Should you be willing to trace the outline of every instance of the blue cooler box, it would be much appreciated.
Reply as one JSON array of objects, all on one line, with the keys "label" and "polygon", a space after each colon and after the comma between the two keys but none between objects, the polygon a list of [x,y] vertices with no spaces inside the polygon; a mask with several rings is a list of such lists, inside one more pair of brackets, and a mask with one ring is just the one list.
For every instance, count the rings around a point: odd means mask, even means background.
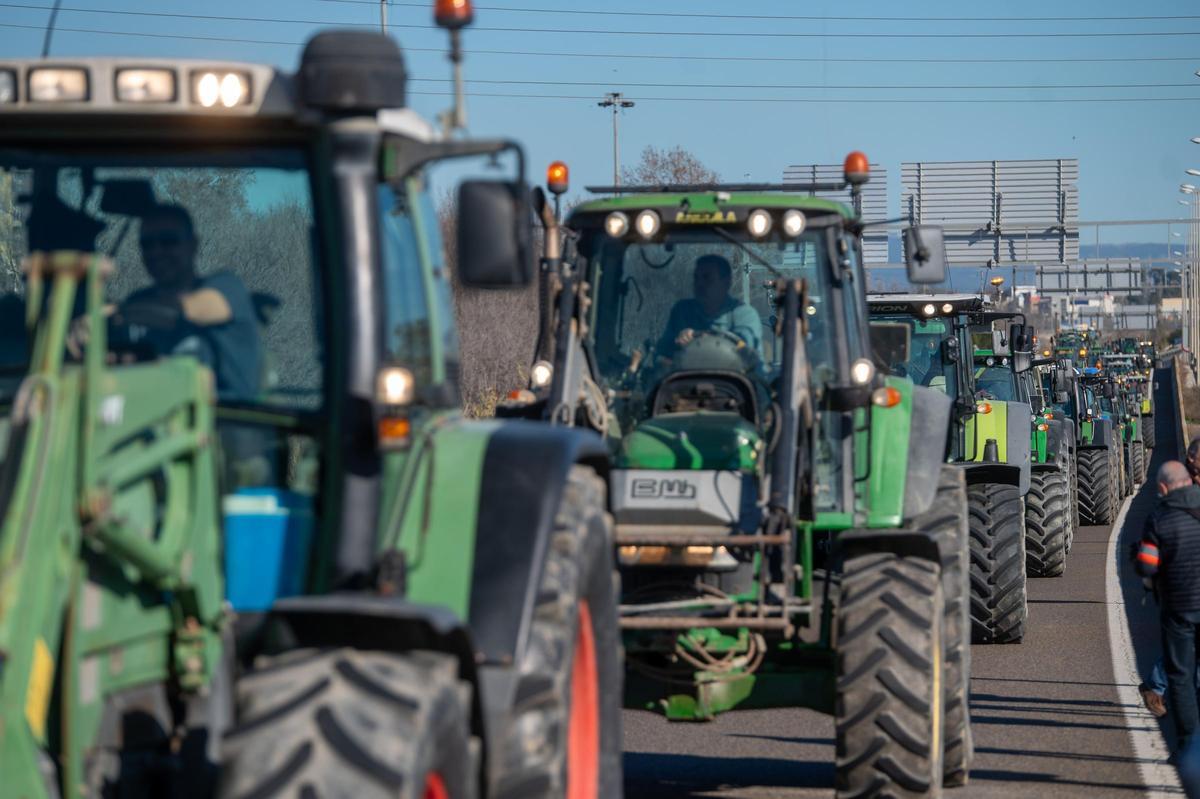
[{"label": "blue cooler box", "polygon": [[308,562],[308,551],[313,525],[312,496],[274,488],[253,488],[240,490],[224,498],[225,539],[224,558],[227,597],[236,611],[257,611],[269,609],[275,599],[299,594],[304,586]]}]

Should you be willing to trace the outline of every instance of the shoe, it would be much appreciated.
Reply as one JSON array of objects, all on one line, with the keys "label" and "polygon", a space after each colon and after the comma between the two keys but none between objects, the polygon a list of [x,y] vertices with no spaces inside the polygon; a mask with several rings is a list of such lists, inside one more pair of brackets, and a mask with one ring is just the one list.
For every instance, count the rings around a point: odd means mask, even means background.
[{"label": "shoe", "polygon": [[1163,695],[1160,694],[1143,684],[1139,688],[1145,707],[1157,718],[1161,718],[1168,714]]}]

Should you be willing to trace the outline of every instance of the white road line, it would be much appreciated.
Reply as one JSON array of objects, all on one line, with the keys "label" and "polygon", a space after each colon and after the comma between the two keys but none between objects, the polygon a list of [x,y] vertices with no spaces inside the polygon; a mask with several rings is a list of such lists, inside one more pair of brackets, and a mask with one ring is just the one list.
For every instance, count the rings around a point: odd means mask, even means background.
[{"label": "white road line", "polygon": [[1126,499],[1112,527],[1108,544],[1106,567],[1106,602],[1108,614],[1108,628],[1116,688],[1142,782],[1151,798],[1177,796],[1183,793],[1175,768],[1167,763],[1169,748],[1160,731],[1158,721],[1144,706],[1138,687],[1142,680],[1138,672],[1136,658],[1118,574],[1123,553],[1118,545],[1121,530],[1132,501],[1131,497]]}]

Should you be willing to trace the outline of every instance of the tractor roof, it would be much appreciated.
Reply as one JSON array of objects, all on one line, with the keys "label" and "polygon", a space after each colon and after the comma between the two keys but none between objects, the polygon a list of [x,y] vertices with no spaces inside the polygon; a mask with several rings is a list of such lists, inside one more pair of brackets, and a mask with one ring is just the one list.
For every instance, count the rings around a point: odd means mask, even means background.
[{"label": "tractor roof", "polygon": [[984,300],[977,295],[967,294],[928,294],[897,293],[893,294],[871,294],[867,297],[869,308],[872,313],[904,313],[922,317],[945,316],[953,316],[965,313],[976,313],[986,310]]},{"label": "tractor roof", "polygon": [[[680,222],[724,221],[728,222],[741,221],[744,216],[737,211],[748,211],[755,208],[786,209],[794,208],[812,216],[838,215],[845,220],[855,219],[855,215],[849,207],[840,202],[802,194],[767,192],[698,191],[624,194],[585,201],[573,210],[572,217],[588,214],[608,213],[614,211],[635,211],[643,209],[653,209],[660,212],[665,223]],[[734,213],[733,218],[703,220],[694,218],[682,219],[682,215],[711,215],[717,212]]]}]

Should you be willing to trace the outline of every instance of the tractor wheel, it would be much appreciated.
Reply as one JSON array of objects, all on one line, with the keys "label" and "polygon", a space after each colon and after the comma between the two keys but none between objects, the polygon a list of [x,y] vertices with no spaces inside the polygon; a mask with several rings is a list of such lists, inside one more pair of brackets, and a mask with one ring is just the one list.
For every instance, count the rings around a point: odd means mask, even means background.
[{"label": "tractor wheel", "polygon": [[1122,461],[1123,473],[1123,477],[1122,484],[1124,488],[1122,498],[1130,496],[1133,492],[1136,481],[1134,469],[1133,450],[1133,446],[1131,442],[1122,446],[1122,451],[1123,457]]},{"label": "tractor wheel", "polygon": [[1026,566],[1027,575],[1031,577],[1058,577],[1065,572],[1067,543],[1070,532],[1070,514],[1069,475],[1063,470],[1033,472],[1030,489],[1025,498],[1025,524]]},{"label": "tractor wheel", "polygon": [[913,528],[935,536],[939,546],[944,607],[944,623],[942,627],[944,704],[943,784],[957,786],[966,784],[974,752],[968,708],[970,665],[970,625],[968,572],[970,565],[966,493],[963,471],[947,464],[941,468],[936,496],[930,509],[912,522]]},{"label": "tractor wheel", "polygon": [[944,611],[940,569],[936,563],[880,551],[848,558],[843,565],[837,614],[836,793],[838,797],[884,796],[927,797],[939,795],[943,773],[942,758],[943,692],[940,687],[942,664],[941,620]]},{"label": "tractor wheel", "polygon": [[300,650],[261,660],[237,685],[238,724],[224,740],[220,797],[361,797],[371,799],[473,798],[478,794],[477,745],[470,735],[471,688],[458,679],[458,659],[444,654],[420,651],[401,654],[343,648],[331,650]]},{"label": "tractor wheel", "polygon": [[1134,441],[1132,446],[1133,480],[1136,486],[1145,482],[1147,476],[1146,471],[1146,461],[1144,444],[1140,441]]},{"label": "tractor wheel", "polygon": [[1112,465],[1111,451],[1102,449],[1084,449],[1079,452],[1078,465],[1079,505],[1082,525],[1107,525],[1112,523],[1115,513],[1112,485],[1113,476],[1111,471]]},{"label": "tractor wheel", "polygon": [[569,475],[544,563],[528,645],[518,664],[515,705],[509,712],[509,724],[494,752],[500,772],[493,797],[562,797],[598,799],[622,795],[622,753],[621,708],[623,688],[623,662],[617,617],[618,586],[614,577],[612,522],[605,509],[606,485],[592,469],[576,465]]},{"label": "tractor wheel", "polygon": [[1144,424],[1142,430],[1143,442],[1147,451],[1153,450],[1155,446],[1156,438],[1154,421],[1154,417],[1150,416],[1143,419]]},{"label": "tractor wheel", "polygon": [[1024,506],[1018,487],[1004,484],[985,483],[967,486],[970,535],[971,622],[973,643],[1016,643],[1023,638],[1028,613],[1025,556]]},{"label": "tractor wheel", "polygon": [[1079,471],[1077,461],[1069,455],[1065,467],[1069,474],[1070,485],[1069,502],[1069,519],[1068,532],[1066,546],[1066,554],[1070,554],[1076,529],[1081,525],[1080,506]]}]

